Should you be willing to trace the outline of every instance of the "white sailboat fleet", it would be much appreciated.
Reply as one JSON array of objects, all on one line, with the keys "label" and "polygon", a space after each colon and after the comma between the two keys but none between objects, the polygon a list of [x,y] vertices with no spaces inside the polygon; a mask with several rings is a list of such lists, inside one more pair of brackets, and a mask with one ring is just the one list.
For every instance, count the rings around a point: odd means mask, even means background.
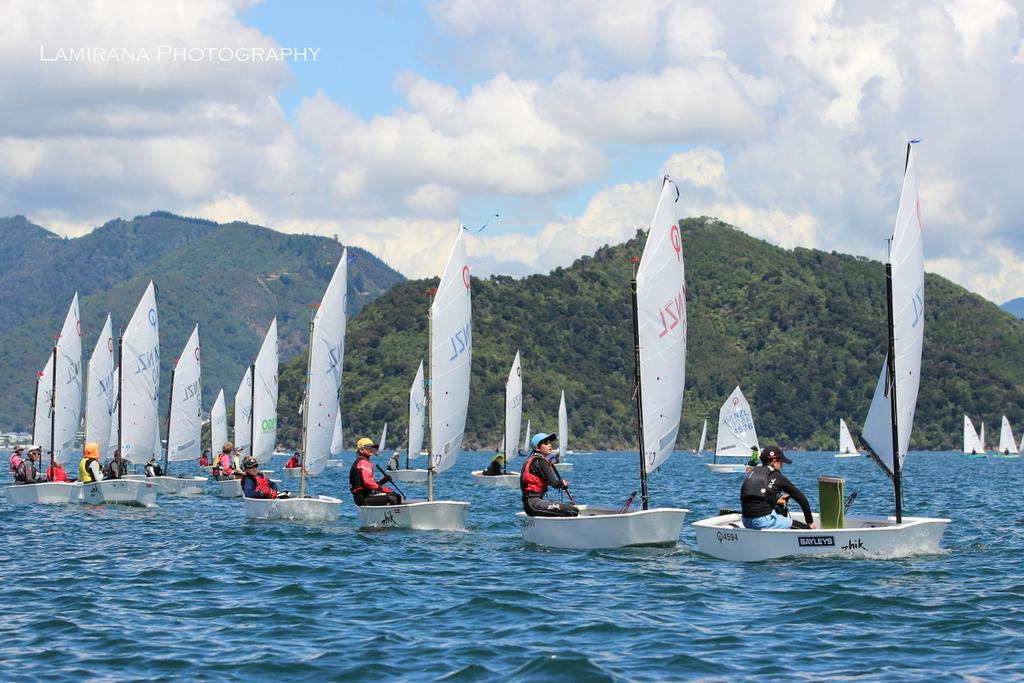
[{"label": "white sailboat fleet", "polygon": [[429,363],[430,391],[428,407],[430,431],[427,499],[406,501],[399,505],[359,507],[360,527],[365,528],[392,528],[430,530],[464,530],[469,506],[468,502],[433,499],[434,478],[454,465],[461,449],[468,408],[472,349],[471,316],[471,282],[462,225],[457,236],[429,311]]},{"label": "white sailboat fleet", "polygon": [[889,347],[866,419],[863,437],[870,450],[870,455],[891,479],[894,487],[895,515],[846,516],[840,526],[816,516],[817,524],[836,528],[755,530],[743,527],[739,514],[726,514],[694,523],[699,549],[722,560],[757,561],[787,556],[837,554],[864,557],[889,558],[936,551],[949,520],[944,518],[904,517],[902,499],[902,464],[908,449],[919,388],[924,327],[924,281],[922,231],[911,147],[908,143],[904,181],[887,265],[888,336]]},{"label": "white sailboat fleet", "polygon": [[[760,448],[750,406],[738,385],[720,408],[715,453],[713,463],[705,463],[713,472],[720,473],[744,472],[753,448]],[[719,462],[719,458],[733,460],[730,462]]]},{"label": "white sailboat fleet", "polygon": [[[421,468],[412,468],[409,461],[418,454],[423,444],[425,425],[426,399],[423,363],[421,359],[409,393],[409,420],[408,445],[406,453],[405,467],[394,470],[387,471],[394,481],[406,483],[426,483],[428,476],[428,470]],[[384,444],[379,444],[382,450]]]},{"label": "white sailboat fleet", "polygon": [[860,456],[846,423],[841,417],[839,424],[839,450],[833,457],[840,458],[854,458]]},{"label": "white sailboat fleet", "polygon": [[[309,333],[306,388],[303,403],[303,439],[300,490],[297,497],[268,499],[244,498],[247,517],[258,519],[278,519],[312,521],[334,521],[338,516],[342,500],[328,495],[307,495],[308,477],[322,473],[329,456],[339,409],[338,397],[342,381],[344,354],[344,342],[347,320],[347,250],[344,250],[319,307],[311,320]],[[254,374],[258,383],[266,385],[261,399],[259,393],[254,400],[254,416],[268,422],[261,411],[269,411],[271,394],[273,399],[273,436],[269,436],[270,426],[263,426],[260,435],[254,437],[254,455],[257,459],[268,451],[272,453],[276,435],[276,402],[277,396],[276,325],[275,329],[274,370],[272,379],[268,376],[269,368],[260,367],[258,356]]]},{"label": "white sailboat fleet", "polygon": [[635,364],[642,510],[629,511],[632,496],[622,508],[599,508],[581,505],[578,517],[531,517],[520,511],[516,516],[525,541],[535,544],[563,548],[611,548],[639,545],[675,545],[687,510],[680,508],[649,508],[647,475],[655,470],[671,455],[678,433],[685,382],[686,330],[686,293],[682,244],[675,208],[677,190],[666,176],[641,260],[633,281]]},{"label": "white sailboat fleet", "polygon": [[518,489],[520,472],[514,471],[508,471],[508,463],[509,455],[506,448],[506,444],[516,444],[521,424],[522,410],[522,374],[520,354],[518,349],[506,381],[505,396],[504,433],[499,450],[506,457],[502,473],[497,475],[484,475],[482,469],[471,472],[475,483],[486,486],[511,488]]}]

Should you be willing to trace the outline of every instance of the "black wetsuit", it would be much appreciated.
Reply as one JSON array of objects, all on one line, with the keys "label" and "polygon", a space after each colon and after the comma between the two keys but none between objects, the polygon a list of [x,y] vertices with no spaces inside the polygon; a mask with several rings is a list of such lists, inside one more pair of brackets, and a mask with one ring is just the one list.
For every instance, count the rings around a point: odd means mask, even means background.
[{"label": "black wetsuit", "polygon": [[491,462],[487,468],[482,472],[483,475],[488,476],[497,476],[502,474],[502,463],[496,458],[491,461]]},{"label": "black wetsuit", "polygon": [[562,503],[546,500],[543,497],[549,486],[558,489],[567,488],[558,477],[552,464],[543,456],[538,453],[532,453],[520,475],[520,485],[524,512],[529,516],[552,517],[571,517],[578,516],[579,512],[577,506],[569,503]]},{"label": "black wetsuit", "polygon": [[803,493],[779,471],[764,464],[753,468],[746,478],[741,488],[740,498],[742,507],[742,516],[750,518],[762,517],[770,514],[776,507],[776,502],[783,493],[787,494],[800,505],[804,513],[806,524],[813,523],[813,517],[809,502]]}]

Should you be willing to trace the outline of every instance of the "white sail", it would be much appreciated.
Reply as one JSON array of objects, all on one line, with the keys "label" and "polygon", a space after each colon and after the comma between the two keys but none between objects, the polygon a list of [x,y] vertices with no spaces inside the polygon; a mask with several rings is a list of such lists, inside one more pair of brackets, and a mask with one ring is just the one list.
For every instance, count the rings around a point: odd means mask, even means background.
[{"label": "white sail", "polygon": [[666,176],[636,275],[637,325],[639,340],[640,375],[644,454],[647,471],[652,472],[669,457],[676,444],[683,401],[687,331],[685,272],[681,237],[676,213],[677,193],[675,186]]},{"label": "white sail", "polygon": [[348,257],[346,248],[342,254],[312,322],[309,355],[309,373],[306,390],[305,435],[305,466],[309,474],[318,474],[325,468],[327,459],[331,453],[332,440],[339,412],[339,391],[341,386],[344,356],[344,342],[347,320],[346,310],[347,300],[347,265]]},{"label": "white sail", "polygon": [[531,451],[530,442],[532,436],[531,431],[531,423],[529,419],[527,420],[526,431],[524,437],[523,449],[522,450],[527,453]]},{"label": "white sail", "polygon": [[120,406],[120,398],[117,392],[120,380],[120,371],[119,367],[115,367],[112,377],[114,392],[114,400],[110,407],[110,431],[105,448],[101,449],[101,457],[105,460],[111,458],[117,447],[118,437]]},{"label": "white sail", "polygon": [[703,452],[705,447],[707,432],[707,421],[705,418],[703,425],[698,447],[696,451],[698,453]]},{"label": "white sail", "polygon": [[388,431],[387,422],[385,422],[382,431],[381,436],[378,442],[378,452],[384,453],[386,447],[386,443],[387,435]]},{"label": "white sail", "polygon": [[53,356],[52,351],[48,355],[46,364],[41,372],[37,373],[33,426],[33,442],[48,450],[51,441],[53,401]]},{"label": "white sail", "polygon": [[461,225],[430,310],[431,330],[430,348],[431,400],[430,421],[431,465],[437,474],[454,466],[462,445],[468,408],[472,349],[470,271],[468,266],[462,229]]},{"label": "white sail", "polygon": [[251,454],[262,464],[267,463],[272,458],[276,444],[278,388],[278,368],[279,358],[277,324],[275,316],[271,323],[255,362],[254,384],[255,388],[252,412],[253,428],[253,442],[251,446]]},{"label": "white sail", "polygon": [[199,333],[196,325],[176,364],[172,383],[170,415],[167,438],[167,461],[176,462],[198,459],[201,449],[201,371]]},{"label": "white sail", "polygon": [[753,447],[760,449],[750,407],[738,385],[720,408],[718,430],[716,446],[716,456],[749,456]]},{"label": "white sail", "polygon": [[114,373],[114,347],[111,318],[108,314],[88,365],[86,404],[85,441],[98,443],[101,454],[105,451],[108,444],[111,428],[111,415],[116,395],[116,386],[113,381]]},{"label": "white sail", "polygon": [[343,427],[343,423],[341,415],[340,404],[339,404],[334,426],[330,450],[333,457],[342,453],[344,449]]},{"label": "white sail", "polygon": [[421,360],[409,393],[409,433],[408,454],[410,458],[418,455],[422,447],[424,436],[426,398],[425,394],[423,361]]},{"label": "white sail", "polygon": [[844,419],[841,418],[839,428],[839,454],[856,454],[858,451]]},{"label": "white sail", "polygon": [[160,371],[159,327],[154,284],[150,282],[123,334],[121,342],[120,439],[122,458],[129,462],[144,463],[154,456],[154,440],[157,432]]},{"label": "white sail", "polygon": [[998,451],[1002,454],[1018,454],[1017,444],[1013,436],[1010,424],[1006,416],[1002,416],[1000,438]]},{"label": "white sail", "polygon": [[[74,446],[81,421],[82,399],[82,360],[81,327],[77,292],[73,298],[64,322],[57,344],[57,359],[56,372],[57,382],[55,402],[55,450],[54,457],[58,462],[66,463]],[[49,450],[49,442],[43,447]]]},{"label": "white sail", "polygon": [[[896,449],[901,466],[909,445],[919,387],[924,329],[924,282],[922,230],[913,157],[908,148],[907,162],[899,207],[889,252],[891,271],[893,338],[898,437]],[[891,410],[888,357],[883,365],[865,423],[863,436],[873,453],[873,457],[891,477],[894,472],[894,461],[892,427],[894,417]]]},{"label": "white sail", "polygon": [[[252,392],[252,382],[251,367],[247,367],[235,396],[234,405],[234,447],[238,449],[247,449],[251,447]],[[223,445],[218,446],[215,442],[214,454],[219,453]]]},{"label": "white sail", "polygon": [[521,427],[522,407],[522,393],[523,385],[520,353],[518,349],[506,382],[505,395],[505,432],[502,439],[501,453],[506,451],[504,444],[516,444]]},{"label": "white sail", "polygon": [[980,454],[984,452],[980,439],[971,419],[966,415],[964,415],[963,432],[963,453],[968,454]]},{"label": "white sail", "polygon": [[977,444],[977,453],[986,453],[985,439],[985,435],[984,422],[982,422]]},{"label": "white sail", "polygon": [[228,440],[228,432],[226,408],[223,389],[221,389],[218,394],[216,399],[210,412],[211,434],[211,454],[215,456],[222,451],[223,445]]},{"label": "white sail", "polygon": [[567,454],[569,437],[568,430],[568,422],[564,391],[561,391],[558,413],[558,433],[559,453],[562,455]]}]

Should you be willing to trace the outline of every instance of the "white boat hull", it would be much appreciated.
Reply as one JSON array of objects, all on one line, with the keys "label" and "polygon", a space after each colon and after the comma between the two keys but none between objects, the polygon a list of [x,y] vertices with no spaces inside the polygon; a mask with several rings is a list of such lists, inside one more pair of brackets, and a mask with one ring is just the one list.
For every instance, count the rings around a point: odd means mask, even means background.
[{"label": "white boat hull", "polygon": [[615,548],[633,546],[671,546],[678,542],[681,528],[688,510],[676,508],[660,508],[621,513],[614,509],[596,508],[582,505],[579,517],[531,517],[522,512],[516,513],[516,518],[526,542],[537,545],[570,549],[584,549]]},{"label": "white boat hull", "polygon": [[266,499],[244,498],[246,516],[250,519],[273,520],[286,520],[320,522],[329,522],[338,520],[341,503],[340,499],[328,496],[321,495],[306,498]]},{"label": "white boat hull", "polygon": [[712,472],[719,473],[730,473],[745,472],[747,465],[745,464],[721,463],[716,464],[714,463],[706,463],[706,465]]},{"label": "white boat hull", "polygon": [[146,479],[129,479],[123,478],[105,480],[81,485],[80,503],[96,505],[103,504],[117,504],[141,507],[155,507],[159,488]]},{"label": "white boat hull", "polygon": [[559,463],[554,463],[554,466],[560,473],[563,472],[573,471],[573,463],[569,462],[563,462]]},{"label": "white boat hull", "polygon": [[387,473],[395,482],[410,483],[426,483],[428,476],[428,470],[424,469],[400,469],[387,471]]},{"label": "white boat hull", "polygon": [[60,504],[77,503],[80,495],[81,485],[76,483],[60,482],[44,482],[46,483],[13,485],[6,487],[7,501],[11,504],[17,505],[34,504]]},{"label": "white boat hull", "polygon": [[861,457],[861,453],[837,453],[833,455],[836,458],[856,458]]},{"label": "white boat hull", "polygon": [[283,470],[283,479],[296,479],[300,478],[301,474],[301,467],[284,467]]},{"label": "white boat hull", "polygon": [[483,475],[483,469],[471,472],[475,483],[482,486],[512,488],[519,489],[520,472],[510,472],[506,474],[498,475]]},{"label": "white boat hull", "polygon": [[207,465],[203,466],[199,467],[204,471],[208,473],[212,473],[214,466],[212,465]]},{"label": "white boat hull", "polygon": [[759,561],[784,557],[820,555],[886,559],[936,552],[949,519],[937,518],[903,517],[903,523],[896,526],[894,517],[850,515],[845,517],[845,526],[841,529],[786,529],[756,530],[743,528],[740,514],[728,514],[701,520],[693,524],[696,534],[699,551],[720,559],[738,561]]},{"label": "white boat hull", "polygon": [[156,484],[161,494],[186,496],[201,495],[208,480],[206,477],[181,477],[160,476],[147,479],[152,483]]},{"label": "white boat hull", "polygon": [[[224,479],[217,482],[219,486],[219,496],[225,498],[242,497],[241,479]],[[270,479],[273,483],[280,484],[282,480]]]},{"label": "white boat hull", "polygon": [[325,468],[344,468],[344,461],[341,459],[328,459],[325,464]]},{"label": "white boat hull", "polygon": [[410,501],[400,505],[384,506],[364,506],[359,508],[360,528],[367,529],[451,530],[456,531],[465,530],[465,522],[470,505],[466,502],[456,501]]}]

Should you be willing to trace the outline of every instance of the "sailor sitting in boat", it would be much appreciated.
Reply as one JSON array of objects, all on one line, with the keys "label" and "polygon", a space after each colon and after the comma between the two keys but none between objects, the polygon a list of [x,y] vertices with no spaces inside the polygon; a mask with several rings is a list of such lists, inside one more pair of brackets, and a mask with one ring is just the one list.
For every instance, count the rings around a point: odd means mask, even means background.
[{"label": "sailor sitting in boat", "polygon": [[301,454],[299,451],[295,451],[285,465],[285,469],[296,468],[301,466]]},{"label": "sailor sitting in boat", "polygon": [[100,451],[98,442],[90,442],[85,444],[83,451],[83,456],[79,464],[79,478],[83,484],[101,481],[103,477],[99,463]]},{"label": "sailor sitting in boat", "polygon": [[[781,473],[783,463],[792,463],[780,448],[774,446],[763,449],[760,456],[761,465],[753,468],[744,480],[740,494],[742,509],[742,523],[745,528],[762,529],[815,528],[809,502],[804,494]],[[804,513],[805,522],[796,521],[777,510],[784,509],[790,497],[797,501]]]},{"label": "sailor sitting in boat", "polygon": [[394,471],[400,469],[400,452],[396,450],[392,454],[387,464],[386,469],[389,471]]},{"label": "sailor sitting in boat", "polygon": [[39,474],[37,464],[41,456],[41,446],[33,445],[29,447],[27,456],[20,463],[15,474],[15,482],[18,484],[30,484],[41,483],[47,480]]},{"label": "sailor sitting in boat", "polygon": [[258,470],[258,462],[253,456],[246,456],[241,463],[244,473],[241,479],[241,485],[244,497],[262,499],[286,499],[290,497],[290,492],[286,491],[279,493],[276,484]]},{"label": "sailor sitting in boat", "polygon": [[397,505],[402,502],[402,497],[384,485],[393,480],[386,474],[379,482],[375,480],[373,466],[369,458],[377,454],[378,445],[368,438],[364,437],[357,441],[357,457],[349,472],[350,486],[354,501],[357,506],[365,506]]},{"label": "sailor sitting in boat", "polygon": [[552,517],[578,517],[579,511],[575,504],[543,500],[549,486],[557,489],[568,490],[568,482],[559,478],[549,458],[552,450],[552,442],[557,438],[556,434],[537,433],[531,439],[532,450],[520,474],[520,485],[524,512],[529,516]]},{"label": "sailor sitting in boat", "polygon": [[122,479],[127,472],[127,463],[123,460],[119,449],[116,449],[111,460],[107,462],[103,469],[103,479]]},{"label": "sailor sitting in boat", "polygon": [[158,463],[154,455],[146,464],[144,468],[145,474],[148,477],[163,476],[163,472],[162,468]]},{"label": "sailor sitting in boat", "polygon": [[222,451],[218,456],[214,465],[213,474],[218,480],[222,480],[235,478],[235,470],[232,460],[232,455],[235,451],[233,443],[229,441],[224,443]]},{"label": "sailor sitting in boat", "polygon": [[505,461],[505,455],[498,451],[497,450],[495,455],[488,467],[482,472],[482,475],[487,476],[497,476],[503,474],[503,469]]}]

